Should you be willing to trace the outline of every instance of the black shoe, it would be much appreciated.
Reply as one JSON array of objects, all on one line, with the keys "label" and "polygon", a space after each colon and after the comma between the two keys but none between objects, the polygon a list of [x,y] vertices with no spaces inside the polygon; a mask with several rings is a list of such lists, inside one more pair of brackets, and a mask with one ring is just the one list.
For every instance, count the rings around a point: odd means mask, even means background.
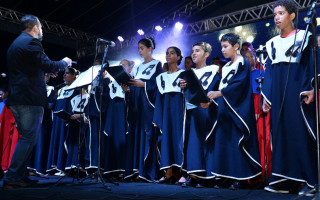
[{"label": "black shoe", "polygon": [[177,181],[176,180],[175,185],[181,185],[185,182],[181,182]]},{"label": "black shoe", "polygon": [[216,189],[222,189],[229,188],[230,186],[233,182],[233,180],[231,179],[223,179],[221,180],[216,184],[213,186],[215,190]]},{"label": "black shoe", "polygon": [[182,183],[182,185],[180,186],[185,187],[190,187],[195,186],[195,183],[193,182],[195,182],[192,178],[188,177],[186,182]]},{"label": "black shoe", "polygon": [[288,194],[289,193],[289,189],[284,187],[285,188],[270,185],[265,187],[264,186],[264,190],[271,192],[276,193]]},{"label": "black shoe", "polygon": [[26,182],[21,180],[19,181],[9,182],[4,180],[3,183],[3,188],[7,189],[16,188],[30,187],[31,185],[27,183]]},{"label": "black shoe", "polygon": [[289,193],[294,194],[298,194],[299,190],[301,187],[301,182],[294,181],[290,180],[285,180],[287,181],[284,181],[271,185],[265,187],[264,190],[275,193],[285,193],[283,194]]},{"label": "black shoe", "polygon": [[298,194],[298,195],[305,196],[309,196],[307,197],[311,196],[314,196],[315,194],[315,189],[310,188],[305,184],[301,189]]},{"label": "black shoe", "polygon": [[239,190],[241,188],[240,183],[239,181],[234,181],[229,187],[230,190]]},{"label": "black shoe", "polygon": [[168,178],[166,177],[163,178],[165,179],[159,180],[158,179],[157,183],[162,184],[173,184],[174,182],[174,177],[172,176]]},{"label": "black shoe", "polygon": [[38,180],[33,180],[28,177],[27,177],[23,179],[24,182],[28,184],[36,184],[40,181]]}]

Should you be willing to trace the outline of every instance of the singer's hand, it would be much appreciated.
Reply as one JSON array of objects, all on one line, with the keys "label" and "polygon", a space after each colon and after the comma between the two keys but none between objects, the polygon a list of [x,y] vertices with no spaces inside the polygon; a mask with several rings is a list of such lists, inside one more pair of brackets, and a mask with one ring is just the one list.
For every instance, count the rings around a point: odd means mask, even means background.
[{"label": "singer's hand", "polygon": [[58,75],[58,73],[49,73],[50,77],[52,78],[56,78]]},{"label": "singer's hand", "polygon": [[223,96],[221,92],[222,91],[210,91],[209,93],[208,91],[207,97],[210,99],[215,99],[219,97]]},{"label": "singer's hand", "polygon": [[144,87],[145,86],[145,82],[141,80],[137,79],[130,79],[129,84],[136,87]]},{"label": "singer's hand", "polygon": [[266,113],[270,111],[271,107],[266,101],[264,98],[263,103],[262,107],[264,113],[265,111]]},{"label": "singer's hand", "polygon": [[125,85],[126,84],[121,84],[122,90],[126,92],[130,92],[130,90],[129,86]]},{"label": "singer's hand", "polygon": [[66,57],[62,59],[62,60],[66,62],[68,66],[71,66],[72,64],[72,60],[70,58]]},{"label": "singer's hand", "polygon": [[307,97],[304,98],[304,102],[307,104],[311,103],[312,101],[313,103],[314,97],[314,89],[309,91],[307,91],[300,94]]},{"label": "singer's hand", "polygon": [[187,84],[185,80],[184,79],[180,79],[180,87],[181,89],[185,89],[187,86]]},{"label": "singer's hand", "polygon": [[209,108],[209,107],[212,102],[211,100],[209,103],[200,103],[200,106],[205,109]]}]

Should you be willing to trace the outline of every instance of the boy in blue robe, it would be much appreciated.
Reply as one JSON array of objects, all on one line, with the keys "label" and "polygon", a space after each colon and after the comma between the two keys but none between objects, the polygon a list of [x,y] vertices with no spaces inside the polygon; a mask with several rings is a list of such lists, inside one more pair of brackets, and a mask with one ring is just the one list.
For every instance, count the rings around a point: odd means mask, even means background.
[{"label": "boy in blue robe", "polygon": [[261,168],[259,154],[258,143],[255,123],[254,106],[253,101],[251,79],[251,67],[249,61],[239,54],[240,37],[234,33],[229,33],[222,36],[221,41],[222,52],[225,58],[232,59],[222,69],[222,78],[219,86],[219,90],[208,93],[208,97],[213,100],[216,100],[218,105],[217,124],[215,129],[213,150],[208,152],[208,161],[211,165],[209,169],[214,176],[223,178],[223,184],[216,185],[216,187],[229,187],[229,189],[238,189],[241,185],[240,181],[246,181],[261,174]]},{"label": "boy in blue robe", "polygon": [[313,101],[313,91],[311,83],[313,69],[311,60],[310,33],[307,33],[306,43],[303,47],[300,62],[294,50],[300,47],[305,32],[294,27],[293,22],[296,18],[297,8],[295,3],[290,0],[279,0],[273,6],[275,24],[281,30],[281,34],[273,38],[266,43],[266,47],[271,64],[271,66],[267,66],[262,92],[264,100],[263,105],[263,110],[271,113],[272,143],[272,151],[273,149],[271,176],[269,186],[265,187],[265,190],[277,193],[298,193],[302,183],[306,184],[299,193],[302,194],[316,184],[317,172],[316,145],[316,138],[314,130],[314,109],[311,101]]}]

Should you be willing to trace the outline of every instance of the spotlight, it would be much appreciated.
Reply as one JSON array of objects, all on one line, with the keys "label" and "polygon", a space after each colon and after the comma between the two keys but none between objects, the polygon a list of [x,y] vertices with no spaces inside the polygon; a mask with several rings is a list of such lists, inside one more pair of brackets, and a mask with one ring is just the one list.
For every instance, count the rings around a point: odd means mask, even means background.
[{"label": "spotlight", "polygon": [[118,36],[117,39],[121,42],[125,41],[124,40],[122,36]]},{"label": "spotlight", "polygon": [[254,39],[254,37],[250,35],[250,37],[249,35],[246,39],[247,42],[252,43]]},{"label": "spotlight", "polygon": [[219,39],[220,42],[224,34],[220,34],[218,39]]},{"label": "spotlight", "polygon": [[270,26],[270,23],[266,23],[265,26],[268,27]]},{"label": "spotlight", "polygon": [[181,30],[183,28],[183,24],[179,22],[176,22],[175,27],[177,29]]},{"label": "spotlight", "polygon": [[140,29],[136,32],[140,35],[144,35],[144,31],[141,29]]},{"label": "spotlight", "polygon": [[162,31],[162,27],[158,25],[155,27],[155,30],[160,31]]},{"label": "spotlight", "polygon": [[242,35],[245,36],[246,36],[247,32],[242,32]]},{"label": "spotlight", "polygon": [[320,26],[320,17],[318,17],[316,18],[317,24],[317,26]]},{"label": "spotlight", "polygon": [[238,26],[234,28],[236,29],[235,30],[236,32],[240,32],[242,30],[242,26]]}]

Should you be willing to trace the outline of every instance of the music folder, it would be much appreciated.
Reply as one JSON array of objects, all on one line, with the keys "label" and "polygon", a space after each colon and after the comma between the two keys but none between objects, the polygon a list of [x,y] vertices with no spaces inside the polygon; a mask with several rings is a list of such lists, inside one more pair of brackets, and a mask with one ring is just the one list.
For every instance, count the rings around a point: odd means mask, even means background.
[{"label": "music folder", "polygon": [[80,123],[80,121],[78,120],[72,120],[70,119],[71,115],[71,114],[64,110],[60,110],[58,111],[54,111],[53,114],[54,114],[60,118],[68,122],[76,122]]},{"label": "music folder", "polygon": [[129,74],[125,68],[121,65],[117,66],[112,66],[105,68],[108,73],[116,80],[118,84],[121,84],[130,85],[129,83],[130,79],[132,79],[131,75]]},{"label": "music folder", "polygon": [[192,104],[198,106],[200,106],[200,103],[207,103],[211,100],[207,97],[207,93],[204,90],[201,83],[192,69],[190,69],[181,73],[181,78],[185,80],[187,84],[187,86],[184,90],[184,94],[187,101]]}]

